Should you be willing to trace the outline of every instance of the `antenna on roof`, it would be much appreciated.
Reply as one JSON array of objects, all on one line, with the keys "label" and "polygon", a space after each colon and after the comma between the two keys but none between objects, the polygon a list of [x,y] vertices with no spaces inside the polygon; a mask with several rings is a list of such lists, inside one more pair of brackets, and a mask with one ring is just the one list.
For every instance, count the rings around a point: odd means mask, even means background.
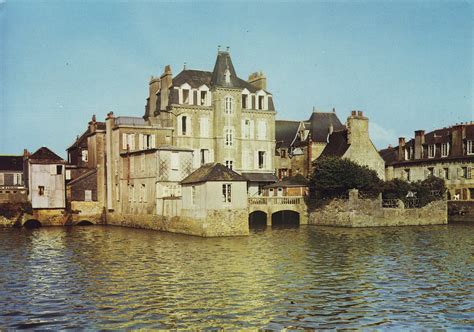
[{"label": "antenna on roof", "polygon": [[183,69],[184,70],[186,70],[186,64],[188,63],[184,62]]}]

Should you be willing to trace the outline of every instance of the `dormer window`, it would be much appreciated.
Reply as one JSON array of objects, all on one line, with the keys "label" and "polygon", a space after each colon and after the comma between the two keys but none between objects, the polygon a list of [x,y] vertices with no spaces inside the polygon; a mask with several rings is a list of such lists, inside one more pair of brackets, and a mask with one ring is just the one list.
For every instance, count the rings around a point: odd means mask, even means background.
[{"label": "dormer window", "polygon": [[428,158],[434,158],[435,156],[435,146],[433,143],[432,145],[428,145]]},{"label": "dormer window", "polygon": [[228,85],[230,82],[230,78],[231,74],[229,68],[227,68],[224,74],[225,78],[225,81]]},{"label": "dormer window", "polygon": [[207,95],[207,91],[201,91],[200,94],[200,105],[206,105]]},{"label": "dormer window", "polygon": [[474,141],[472,140],[468,140],[466,146],[466,151],[468,155],[473,155],[474,153]]},{"label": "dormer window", "polygon": [[258,96],[258,108],[259,110],[263,110],[264,108],[264,96]]},{"label": "dormer window", "polygon": [[242,96],[242,107],[243,109],[247,109],[248,107],[248,95],[244,94]]},{"label": "dormer window", "polygon": [[183,99],[183,104],[189,104],[190,102],[189,98],[190,94],[190,91],[187,89],[183,89],[182,92],[183,97],[182,101]]},{"label": "dormer window", "polygon": [[447,157],[449,154],[449,143],[442,143],[441,146],[441,157]]}]

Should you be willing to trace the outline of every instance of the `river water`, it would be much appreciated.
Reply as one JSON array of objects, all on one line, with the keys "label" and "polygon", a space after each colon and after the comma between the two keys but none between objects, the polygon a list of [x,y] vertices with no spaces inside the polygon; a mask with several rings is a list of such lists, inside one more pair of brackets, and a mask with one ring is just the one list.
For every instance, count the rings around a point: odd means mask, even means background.
[{"label": "river water", "polygon": [[0,229],[0,328],[62,329],[67,328],[114,329],[123,328],[303,328],[469,328],[474,326],[474,225],[451,225],[399,228],[351,229],[304,226],[297,228],[254,231],[249,237],[209,239],[144,230],[98,226],[65,228],[57,227],[34,229]]}]

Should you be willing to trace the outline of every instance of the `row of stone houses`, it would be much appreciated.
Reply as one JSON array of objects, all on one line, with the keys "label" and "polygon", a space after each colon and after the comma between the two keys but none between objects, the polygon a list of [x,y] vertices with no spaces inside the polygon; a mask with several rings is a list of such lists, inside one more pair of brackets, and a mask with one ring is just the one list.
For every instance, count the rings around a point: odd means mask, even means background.
[{"label": "row of stone houses", "polygon": [[463,200],[474,200],[474,178],[472,171],[474,164],[474,121],[434,130],[427,133],[423,130],[416,130],[413,138],[407,141],[404,137],[400,137],[398,146],[381,150],[380,153],[384,159],[386,167],[385,171],[387,180],[397,178],[412,181],[423,180],[430,176],[436,176],[444,179],[448,189],[448,199]]}]

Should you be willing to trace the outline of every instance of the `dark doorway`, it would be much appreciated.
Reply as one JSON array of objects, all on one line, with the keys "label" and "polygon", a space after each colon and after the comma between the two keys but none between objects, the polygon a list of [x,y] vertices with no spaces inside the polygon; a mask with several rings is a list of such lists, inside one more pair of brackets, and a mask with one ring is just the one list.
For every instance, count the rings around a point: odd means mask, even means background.
[{"label": "dark doorway", "polygon": [[285,210],[284,211],[280,211],[272,214],[272,227],[279,228],[289,228],[298,227],[300,222],[300,217],[299,213],[293,211]]},{"label": "dark doorway", "polygon": [[267,215],[265,212],[261,211],[255,211],[249,214],[249,228],[252,229],[261,230],[266,228],[266,225]]},{"label": "dark doorway", "polygon": [[38,220],[34,219],[30,219],[25,222],[23,226],[26,228],[30,229],[37,228],[41,227],[42,225]]},{"label": "dark doorway", "polygon": [[93,225],[93,223],[87,220],[83,220],[81,221],[75,225],[79,226],[89,226]]}]

